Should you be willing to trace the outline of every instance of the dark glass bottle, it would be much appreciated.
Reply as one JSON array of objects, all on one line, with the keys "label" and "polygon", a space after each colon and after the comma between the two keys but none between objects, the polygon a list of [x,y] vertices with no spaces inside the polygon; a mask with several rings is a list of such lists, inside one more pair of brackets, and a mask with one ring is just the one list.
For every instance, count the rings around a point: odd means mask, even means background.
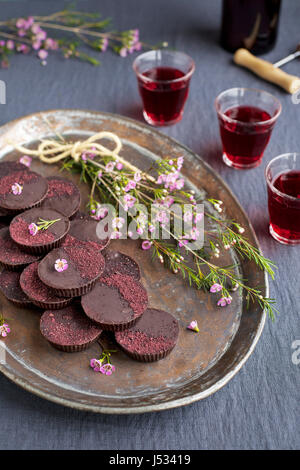
[{"label": "dark glass bottle", "polygon": [[221,43],[224,48],[233,52],[237,49],[242,47],[247,49],[257,55],[262,54],[272,49],[276,41],[279,18],[280,10],[281,0],[223,0],[222,26],[221,35]]}]

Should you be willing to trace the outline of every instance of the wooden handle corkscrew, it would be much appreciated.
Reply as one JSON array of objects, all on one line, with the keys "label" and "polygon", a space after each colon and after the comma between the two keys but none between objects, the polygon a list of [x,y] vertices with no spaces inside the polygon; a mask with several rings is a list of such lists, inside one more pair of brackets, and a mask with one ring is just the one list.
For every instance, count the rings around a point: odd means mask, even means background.
[{"label": "wooden handle corkscrew", "polygon": [[283,88],[289,93],[293,94],[300,89],[300,78],[296,76],[288,74],[282,70],[276,67],[269,62],[258,58],[251,54],[248,50],[241,48],[236,51],[233,59],[235,63],[239,65],[247,68],[257,75],[263,78],[268,81],[273,83]]}]

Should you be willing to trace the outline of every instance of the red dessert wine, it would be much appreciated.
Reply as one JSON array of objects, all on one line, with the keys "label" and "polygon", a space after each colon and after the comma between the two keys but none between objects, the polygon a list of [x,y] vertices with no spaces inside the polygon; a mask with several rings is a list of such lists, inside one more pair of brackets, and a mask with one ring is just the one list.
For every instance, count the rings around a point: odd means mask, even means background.
[{"label": "red dessert wine", "polygon": [[184,104],[188,96],[190,77],[185,79],[185,73],[178,69],[170,67],[161,67],[152,68],[141,74],[145,79],[138,77],[139,90],[144,104],[144,116],[146,121],[154,125],[168,125],[173,124],[182,118]]},{"label": "red dessert wine", "polygon": [[300,170],[291,170],[281,174],[274,180],[273,185],[282,195],[275,191],[272,187],[268,186],[268,200],[270,219],[270,230],[276,239],[282,242],[287,242],[300,241]]},{"label": "red dessert wine", "polygon": [[228,165],[237,168],[253,168],[260,164],[264,151],[269,141],[274,124],[274,122],[268,122],[271,118],[270,114],[264,110],[260,108],[252,106],[237,106],[229,109],[220,116],[219,114],[220,130],[224,153],[223,158]]}]

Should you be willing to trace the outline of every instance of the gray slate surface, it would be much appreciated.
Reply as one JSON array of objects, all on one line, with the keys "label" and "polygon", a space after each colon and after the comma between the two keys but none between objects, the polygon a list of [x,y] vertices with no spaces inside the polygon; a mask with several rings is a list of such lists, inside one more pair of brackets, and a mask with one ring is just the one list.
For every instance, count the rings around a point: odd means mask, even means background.
[{"label": "gray slate surface", "polygon": [[[184,143],[200,155],[219,172],[238,197],[253,223],[265,254],[276,262],[279,268],[275,282],[271,283],[271,296],[276,297],[280,314],[275,324],[268,322],[254,353],[240,372],[225,388],[204,401],[179,409],[154,414],[127,416],[104,416],[74,411],[42,400],[22,390],[1,376],[0,381],[0,448],[21,449],[292,449],[299,448],[299,366],[293,365],[291,343],[300,338],[299,323],[300,291],[299,287],[300,249],[281,246],[271,239],[267,231],[266,192],[263,173],[265,164],[273,157],[281,153],[300,150],[299,122],[300,105],[293,105],[289,95],[232,64],[230,55],[218,46],[221,1],[139,0],[105,0],[78,2],[78,9],[99,10],[105,15],[113,17],[117,28],[139,27],[145,39],[151,44],[164,39],[178,49],[188,52],[195,60],[197,67],[183,121],[164,132]],[[124,59],[107,52],[100,68],[55,57],[49,59],[47,67],[41,67],[37,58],[15,57],[8,71],[0,71],[0,78],[7,82],[7,106],[1,106],[0,124],[36,111],[57,108],[82,108],[109,111],[142,120],[141,107],[136,84],[131,68],[132,57]],[[264,164],[259,168],[243,173],[229,169],[222,164],[219,135],[213,104],[214,98],[221,91],[232,86],[247,86],[263,88],[276,95],[282,101],[283,111],[265,155]],[[298,0],[283,1],[279,40],[275,49],[265,57],[274,62],[293,50],[300,39],[299,25],[300,5]],[[61,8],[64,2],[6,1],[1,3],[1,18],[32,14],[44,14]],[[291,73],[300,75],[300,63],[295,61],[284,68]]]}]

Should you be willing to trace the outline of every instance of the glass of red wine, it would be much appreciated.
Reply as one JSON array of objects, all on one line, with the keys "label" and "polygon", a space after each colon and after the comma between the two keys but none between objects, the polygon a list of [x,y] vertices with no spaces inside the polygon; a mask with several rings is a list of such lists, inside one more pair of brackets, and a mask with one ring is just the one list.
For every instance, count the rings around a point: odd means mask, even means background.
[{"label": "glass of red wine", "polygon": [[186,54],[179,52],[164,50],[154,50],[142,54],[137,57],[132,65],[137,77],[139,90],[143,103],[143,114],[146,121],[150,124],[156,126],[165,126],[174,124],[182,119],[184,105],[188,96],[190,80],[195,68],[194,61]]},{"label": "glass of red wine", "polygon": [[273,128],[281,112],[281,105],[279,100],[272,95],[266,92],[261,90],[242,88],[233,88],[223,92],[216,98],[215,105],[219,121],[221,138],[223,147],[223,160],[227,166],[237,169],[250,169],[260,165],[264,151],[270,139]]},{"label": "glass of red wine", "polygon": [[268,193],[268,203],[270,219],[270,232],[274,239],[281,243],[291,245],[300,243],[300,153],[287,153],[279,156],[273,159],[267,166],[265,171]]}]

